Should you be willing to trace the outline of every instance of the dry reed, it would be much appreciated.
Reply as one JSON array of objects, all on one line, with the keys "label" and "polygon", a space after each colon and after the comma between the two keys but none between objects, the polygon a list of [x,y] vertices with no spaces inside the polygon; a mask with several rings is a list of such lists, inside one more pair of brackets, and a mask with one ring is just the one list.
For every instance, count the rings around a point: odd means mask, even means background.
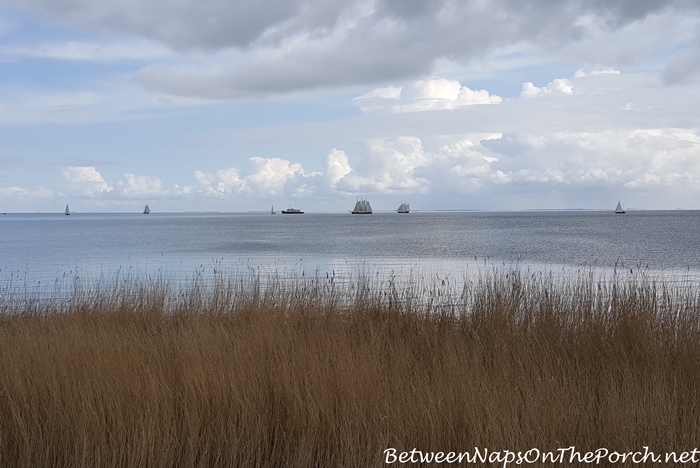
[{"label": "dry reed", "polygon": [[364,274],[341,284],[332,276],[295,277],[218,274],[208,279],[194,278],[185,290],[164,279],[125,278],[93,283],[76,280],[70,297],[46,301],[6,289],[0,299],[0,467],[359,467],[384,466],[384,449],[465,452],[480,447],[496,450],[554,450],[572,445],[583,451],[604,447],[622,452],[649,447],[656,452],[692,450],[700,439],[700,302],[697,286],[652,279],[640,272],[604,278],[591,271],[570,276],[493,269],[455,286],[444,278],[431,281],[378,280]]}]

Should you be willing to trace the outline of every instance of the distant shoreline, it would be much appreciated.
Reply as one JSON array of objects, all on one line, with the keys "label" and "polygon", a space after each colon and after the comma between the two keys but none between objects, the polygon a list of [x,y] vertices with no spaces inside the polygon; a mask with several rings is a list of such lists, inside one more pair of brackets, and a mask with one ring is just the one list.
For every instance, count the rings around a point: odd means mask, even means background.
[{"label": "distant shoreline", "polygon": [[[613,213],[613,209],[579,208],[529,208],[531,209],[513,210],[492,210],[470,209],[435,209],[431,210],[411,209],[409,215],[413,213],[516,213],[539,212],[589,212],[604,213],[608,212]],[[270,215],[270,210],[256,210],[254,211],[152,211],[148,216],[163,214],[253,214]],[[83,214],[98,215],[114,214],[127,215],[127,214],[144,216],[143,211],[110,211],[106,212],[92,211],[71,211],[71,216]],[[624,208],[628,212],[667,212],[690,211],[700,211],[700,209],[671,208],[667,209],[654,209]],[[36,212],[14,212],[8,211],[4,215],[35,215],[39,214],[50,215],[64,215],[64,213],[59,211],[53,212],[42,211]],[[321,211],[305,210],[304,214],[350,214],[350,210],[328,211]],[[396,210],[387,210],[375,209],[373,213],[396,213]],[[3,215],[0,215],[1,220]]]}]

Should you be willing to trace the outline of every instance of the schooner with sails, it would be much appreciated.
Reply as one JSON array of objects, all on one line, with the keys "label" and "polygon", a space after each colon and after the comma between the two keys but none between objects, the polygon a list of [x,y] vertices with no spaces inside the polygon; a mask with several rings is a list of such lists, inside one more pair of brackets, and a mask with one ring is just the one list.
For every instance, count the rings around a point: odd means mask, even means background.
[{"label": "schooner with sails", "polygon": [[356,201],[356,203],[351,213],[354,214],[372,214],[372,208],[369,201],[365,198],[361,198]]}]

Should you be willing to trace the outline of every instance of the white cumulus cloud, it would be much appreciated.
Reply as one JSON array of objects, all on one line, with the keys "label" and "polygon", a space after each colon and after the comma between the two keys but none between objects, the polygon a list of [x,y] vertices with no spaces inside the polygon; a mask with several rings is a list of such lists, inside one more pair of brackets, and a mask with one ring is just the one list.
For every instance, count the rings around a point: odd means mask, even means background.
[{"label": "white cumulus cloud", "polygon": [[284,192],[290,182],[293,188],[295,181],[314,177],[319,174],[306,174],[300,163],[292,163],[287,160],[279,158],[270,158],[254,157],[249,159],[255,169],[250,173],[244,176],[239,169],[234,167],[220,170],[214,173],[207,173],[197,170],[195,174],[196,185],[183,187],[179,192],[189,195],[212,195],[223,196],[233,194],[245,194],[264,197],[277,195]]},{"label": "white cumulus cloud", "polygon": [[343,151],[333,148],[331,152],[327,155],[326,162],[326,169],[325,174],[331,186],[335,187],[338,181],[347,175],[352,171],[347,154]]},{"label": "white cumulus cloud", "polygon": [[95,166],[69,166],[62,170],[64,179],[67,183],[61,192],[74,197],[97,198],[104,201],[114,201],[140,199],[166,196],[170,193],[165,189],[159,177],[129,173],[124,173],[122,179],[114,184],[109,184]]},{"label": "white cumulus cloud", "polygon": [[49,199],[53,198],[55,194],[54,190],[48,189],[41,187],[36,190],[30,190],[16,186],[9,186],[7,187],[0,187],[0,201],[29,200]]},{"label": "white cumulus cloud", "polygon": [[414,170],[428,164],[431,156],[425,153],[420,139],[415,137],[402,137],[395,140],[376,140],[369,143],[368,152],[362,163],[357,165],[357,169],[348,173],[338,181],[336,186],[340,190],[351,193],[386,192],[394,192],[408,190],[414,190],[420,192],[425,192],[427,185],[427,180],[417,176]]},{"label": "white cumulus cloud", "polygon": [[187,186],[182,189],[185,194],[198,193],[213,194],[218,196],[234,193],[239,193],[245,190],[245,182],[240,176],[239,171],[235,168],[222,169],[212,174],[208,174],[198,170],[194,174],[197,186]]},{"label": "white cumulus cloud", "polygon": [[530,98],[538,97],[548,95],[569,95],[573,94],[573,84],[567,79],[555,79],[544,87],[537,87],[531,82],[525,82],[522,86],[521,97]]},{"label": "white cumulus cloud", "polygon": [[290,161],[278,158],[268,158],[254,157],[249,160],[257,167],[255,172],[246,177],[246,182],[249,188],[256,192],[267,192],[271,194],[275,194],[283,189],[288,180],[305,176],[301,163],[291,163]]},{"label": "white cumulus cloud", "polygon": [[138,199],[146,197],[157,197],[167,195],[168,191],[164,190],[161,180],[155,176],[140,176],[130,173],[123,174],[123,180],[116,183],[116,191],[119,196],[123,198]]},{"label": "white cumulus cloud", "polygon": [[113,190],[113,187],[107,183],[95,166],[69,166],[62,170],[64,178],[68,183],[68,192],[77,193],[87,196],[94,196],[104,192],[109,192]]},{"label": "white cumulus cloud", "polygon": [[636,189],[683,187],[695,191],[700,190],[700,138],[695,130],[666,128],[660,129],[615,130],[596,132],[558,132],[547,134],[510,137],[512,141],[506,145],[497,139],[485,142],[486,146],[507,156],[510,163],[502,168],[513,181],[533,182],[544,185],[561,184],[570,186],[613,187]]},{"label": "white cumulus cloud", "polygon": [[[537,133],[478,133],[441,136],[441,146],[415,136],[368,140],[363,150],[350,156],[341,148],[332,148],[319,162],[322,172],[306,172],[300,162],[278,157],[253,157],[243,169],[232,167],[211,172],[195,171],[193,184],[167,191],[158,176],[127,173],[114,183],[108,182],[94,166],[69,166],[62,170],[64,182],[55,192],[16,185],[0,188],[0,200],[36,200],[47,196],[80,198],[94,206],[122,206],[136,199],[148,203],[150,199],[159,198],[159,203],[178,198],[178,206],[189,203],[233,209],[249,209],[261,200],[272,200],[275,205],[297,199],[307,205],[322,204],[332,207],[349,196],[368,195],[374,199],[399,195],[413,200],[433,198],[439,207],[443,200],[468,200],[470,205],[488,207],[496,197],[502,207],[512,206],[521,194],[527,194],[539,203],[529,207],[556,206],[604,206],[622,190],[653,200],[658,193],[674,192],[695,198],[700,192],[700,130],[693,128],[645,128],[629,130],[581,131],[553,131]],[[581,194],[587,194],[585,203],[581,202]]]},{"label": "white cumulus cloud", "polygon": [[442,78],[431,78],[417,81],[408,87],[398,88],[392,86],[387,88],[379,88],[356,98],[352,100],[364,112],[380,110],[396,113],[454,109],[474,105],[497,104],[503,101],[501,97],[490,93],[486,90],[475,90],[463,85],[458,80],[449,80]]}]

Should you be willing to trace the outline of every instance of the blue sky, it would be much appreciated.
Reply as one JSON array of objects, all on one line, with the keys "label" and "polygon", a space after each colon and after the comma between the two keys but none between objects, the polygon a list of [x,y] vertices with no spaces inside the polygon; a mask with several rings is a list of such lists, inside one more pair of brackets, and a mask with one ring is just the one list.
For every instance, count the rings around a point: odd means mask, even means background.
[{"label": "blue sky", "polygon": [[632,209],[700,209],[700,6],[694,1],[582,1],[508,0],[462,2],[411,0],[300,1],[130,0],[0,0],[0,209],[9,212],[60,211],[67,202],[74,211],[140,211],[147,202],[154,211],[250,211],[295,205],[309,211],[348,211],[358,196],[368,196],[376,209],[394,209],[405,199],[416,209],[462,209],[503,210],[575,208],[612,209],[619,199]]}]

